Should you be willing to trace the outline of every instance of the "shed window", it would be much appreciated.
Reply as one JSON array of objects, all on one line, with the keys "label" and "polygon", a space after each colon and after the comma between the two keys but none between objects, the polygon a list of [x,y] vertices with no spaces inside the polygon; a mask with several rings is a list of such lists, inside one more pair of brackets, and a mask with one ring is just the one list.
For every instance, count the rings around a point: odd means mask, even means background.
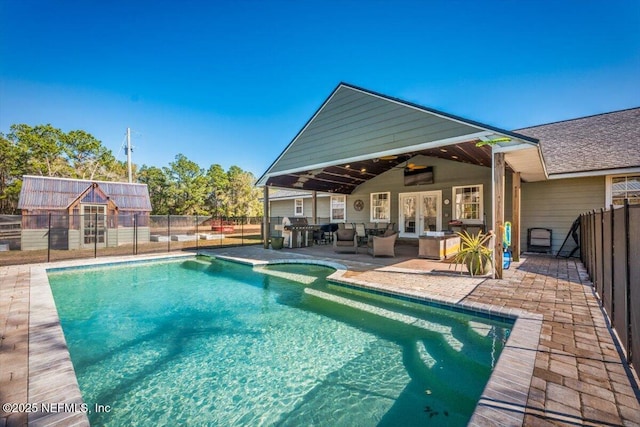
[{"label": "shed window", "polygon": [[607,181],[607,192],[610,196],[607,201],[607,205],[611,204],[615,206],[620,206],[624,205],[624,200],[627,199],[630,204],[640,204],[640,175],[627,175],[625,176],[616,176],[610,177]]},{"label": "shed window", "polygon": [[474,185],[470,186],[452,187],[454,202],[454,219],[471,223],[476,223],[482,221],[483,211],[483,185]]},{"label": "shed window", "polygon": [[330,211],[331,217],[331,222],[345,222],[346,218],[346,196],[331,196],[331,207]]},{"label": "shed window", "polygon": [[295,199],[294,202],[294,216],[303,216],[303,211],[304,203],[303,199]]},{"label": "shed window", "polygon": [[371,199],[370,203],[371,209],[370,222],[390,222],[390,192],[384,192],[382,193],[371,193]]}]

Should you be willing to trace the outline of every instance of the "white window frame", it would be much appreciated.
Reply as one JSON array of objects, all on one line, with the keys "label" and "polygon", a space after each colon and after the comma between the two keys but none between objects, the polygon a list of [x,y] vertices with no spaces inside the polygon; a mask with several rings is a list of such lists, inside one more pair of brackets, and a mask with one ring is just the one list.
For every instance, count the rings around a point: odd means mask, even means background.
[{"label": "white window frame", "polygon": [[[606,185],[605,198],[606,196],[605,205],[608,207],[612,205],[613,201],[613,179],[616,178],[640,177],[640,173],[631,173],[627,174],[611,175],[606,176]],[[616,205],[613,207],[621,207],[621,205]]]},{"label": "white window frame", "polygon": [[[346,195],[332,195],[330,199],[330,222],[334,223],[337,222],[346,222],[347,218],[346,201]],[[336,209],[343,209],[343,218],[334,218],[334,200],[336,205],[337,203]],[[338,199],[342,199],[341,201]],[[339,205],[343,205],[340,207]]]},{"label": "white window frame", "polygon": [[[484,197],[483,184],[471,184],[473,185],[453,186],[452,189],[452,197],[453,201],[452,206],[452,216],[454,220],[461,221],[466,224],[482,224],[484,216]],[[475,219],[464,219],[458,218],[457,212],[459,203],[457,201],[457,190],[466,189],[468,188],[478,188],[479,194],[479,206],[478,213],[479,217]]]},{"label": "white window frame", "polygon": [[[370,194],[370,222],[375,223],[386,222],[390,222],[391,202],[391,192],[377,192]],[[385,195],[387,199],[377,199],[378,201],[382,200],[386,200],[386,206],[382,206],[383,210],[383,216],[375,219],[376,208],[380,207],[380,205],[374,202],[374,196]]]},{"label": "white window frame", "polygon": [[294,198],[294,216],[304,216],[304,199],[300,198],[296,198],[295,200]]}]

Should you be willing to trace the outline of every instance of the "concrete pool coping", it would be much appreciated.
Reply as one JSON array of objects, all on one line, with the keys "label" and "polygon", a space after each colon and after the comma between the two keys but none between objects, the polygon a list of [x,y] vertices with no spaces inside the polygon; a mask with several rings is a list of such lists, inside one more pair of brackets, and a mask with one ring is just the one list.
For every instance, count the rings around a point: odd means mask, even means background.
[{"label": "concrete pool coping", "polygon": [[[46,270],[62,268],[94,266],[187,258],[194,257],[194,254],[164,254],[159,255],[87,260],[65,261],[49,265],[41,264],[31,266],[29,322],[29,370],[28,393],[29,402],[40,405],[37,412],[28,413],[28,425],[56,425],[73,426],[89,425],[86,410],[95,410],[94,405],[105,402],[87,402],[87,407],[82,406],[83,402],[55,305]],[[468,425],[477,426],[490,424],[513,425],[522,425],[542,326],[542,315],[511,308],[492,306],[476,302],[467,303],[423,295],[417,298],[423,301],[516,320],[511,333]],[[293,263],[322,265],[336,269],[327,279],[332,281],[397,296],[417,296],[401,292],[392,292],[376,283],[347,277],[347,267],[341,263],[318,259],[294,259],[260,260],[230,256],[214,255],[215,258],[256,266]],[[42,405],[57,404],[51,408]],[[43,408],[57,410],[44,412]]]}]

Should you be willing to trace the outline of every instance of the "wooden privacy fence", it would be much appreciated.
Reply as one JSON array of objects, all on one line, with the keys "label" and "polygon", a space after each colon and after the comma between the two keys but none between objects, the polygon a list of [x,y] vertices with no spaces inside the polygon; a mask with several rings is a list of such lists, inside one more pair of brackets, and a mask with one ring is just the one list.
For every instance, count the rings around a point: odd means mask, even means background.
[{"label": "wooden privacy fence", "polygon": [[640,366],[640,205],[630,205],[627,200],[622,208],[603,209],[581,215],[581,258],[590,276],[601,304],[608,316],[626,353],[627,361],[636,367]]}]

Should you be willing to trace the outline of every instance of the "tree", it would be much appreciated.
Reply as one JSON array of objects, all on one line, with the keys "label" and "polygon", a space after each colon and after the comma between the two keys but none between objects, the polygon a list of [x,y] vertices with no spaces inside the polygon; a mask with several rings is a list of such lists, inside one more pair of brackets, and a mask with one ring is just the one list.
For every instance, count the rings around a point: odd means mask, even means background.
[{"label": "tree", "polygon": [[73,130],[66,134],[61,134],[62,147],[63,151],[67,158],[72,170],[72,176],[78,178],[91,180],[95,179],[116,180],[124,177],[114,167],[117,162],[111,151],[104,147],[100,141],[87,132],[80,130]]},{"label": "tree", "polygon": [[170,213],[182,215],[193,215],[206,214],[205,203],[205,199],[210,192],[203,170],[195,163],[182,154],[177,154],[174,162],[170,163],[170,168],[165,168],[165,172],[170,178],[172,184],[170,188]]},{"label": "tree", "polygon": [[153,166],[149,167],[143,165],[138,175],[138,182],[142,183],[147,185],[150,197],[152,208],[152,214],[159,215],[167,215],[170,211],[169,203],[171,191],[171,183],[169,178],[163,169]]},{"label": "tree", "polygon": [[4,135],[0,133],[0,213],[9,214],[15,214],[17,211],[17,206],[21,185],[21,180],[17,178],[22,176],[21,171],[24,160],[16,146],[8,139]]},{"label": "tree", "polygon": [[229,210],[228,215],[233,216],[258,216],[262,214],[262,209],[259,200],[259,191],[254,186],[255,182],[255,178],[252,173],[244,171],[237,166],[231,166],[227,172],[229,183],[228,195],[230,198]]},{"label": "tree", "polygon": [[206,206],[211,215],[218,217],[226,214],[226,208],[229,203],[229,198],[226,196],[229,188],[229,177],[220,164],[215,164],[211,165],[206,175],[210,192],[206,199]]}]

